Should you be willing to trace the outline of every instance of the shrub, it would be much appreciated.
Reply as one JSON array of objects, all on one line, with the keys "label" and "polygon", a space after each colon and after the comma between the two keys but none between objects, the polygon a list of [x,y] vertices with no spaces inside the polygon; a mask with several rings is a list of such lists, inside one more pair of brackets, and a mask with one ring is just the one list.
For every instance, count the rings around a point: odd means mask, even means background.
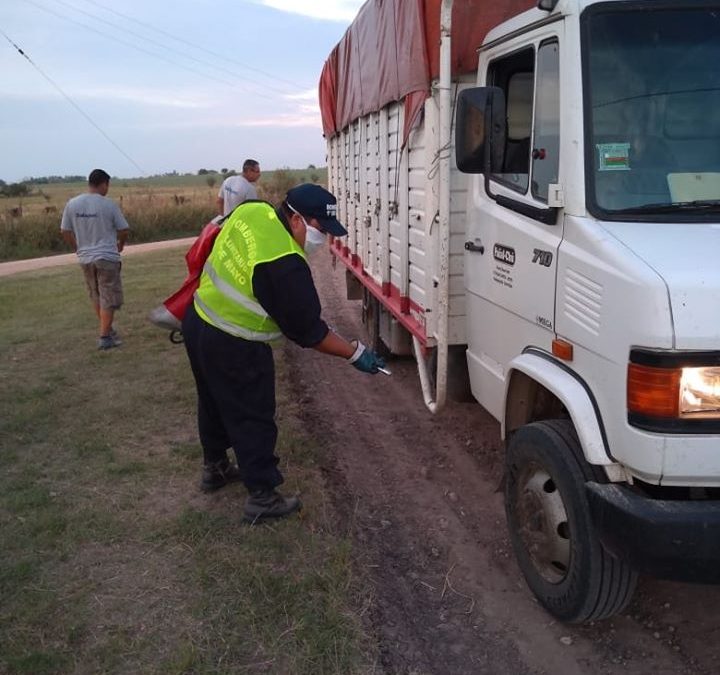
[{"label": "shrub", "polygon": [[302,182],[287,168],[283,168],[274,171],[271,178],[266,174],[262,181],[258,183],[259,197],[274,204],[278,203],[282,200],[289,189]]},{"label": "shrub", "polygon": [[20,197],[25,196],[29,194],[29,189],[27,184],[23,183],[13,183],[8,185],[3,186],[0,191],[0,195],[8,197]]}]

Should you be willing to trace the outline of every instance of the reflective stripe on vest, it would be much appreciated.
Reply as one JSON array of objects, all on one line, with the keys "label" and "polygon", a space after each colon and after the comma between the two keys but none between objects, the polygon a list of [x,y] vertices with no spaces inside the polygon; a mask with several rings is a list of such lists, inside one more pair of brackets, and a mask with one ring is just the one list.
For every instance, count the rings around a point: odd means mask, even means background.
[{"label": "reflective stripe on vest", "polygon": [[233,286],[221,278],[210,264],[206,263],[203,268],[203,272],[209,276],[213,283],[223,294],[239,304],[243,305],[245,308],[261,317],[265,318],[269,316],[262,306],[234,288]]},{"label": "reflective stripe on vest", "polygon": [[291,236],[277,216],[273,207],[265,202],[247,202],[237,207],[223,224],[223,228],[214,243],[213,249],[205,264],[195,296],[195,307],[204,320],[227,333],[253,341],[271,341],[281,336],[280,328],[272,317],[268,315],[255,296],[252,284],[255,266],[291,255],[299,255],[305,260],[304,251]]},{"label": "reflective stripe on vest", "polygon": [[266,333],[252,331],[230,322],[226,321],[207,307],[197,295],[196,293],[194,298],[196,311],[211,324],[232,335],[238,337],[251,341],[257,341],[268,342],[278,339],[282,336],[282,332]]}]

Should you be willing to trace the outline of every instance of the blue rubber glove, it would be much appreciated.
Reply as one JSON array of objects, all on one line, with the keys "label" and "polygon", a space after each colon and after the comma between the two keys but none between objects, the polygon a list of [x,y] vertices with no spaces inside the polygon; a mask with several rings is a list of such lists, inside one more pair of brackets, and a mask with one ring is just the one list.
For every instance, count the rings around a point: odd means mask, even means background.
[{"label": "blue rubber glove", "polygon": [[347,360],[357,369],[370,374],[377,374],[380,368],[384,368],[385,364],[384,360],[372,351],[367,348],[359,341],[354,340],[350,343],[356,347],[354,354]]}]

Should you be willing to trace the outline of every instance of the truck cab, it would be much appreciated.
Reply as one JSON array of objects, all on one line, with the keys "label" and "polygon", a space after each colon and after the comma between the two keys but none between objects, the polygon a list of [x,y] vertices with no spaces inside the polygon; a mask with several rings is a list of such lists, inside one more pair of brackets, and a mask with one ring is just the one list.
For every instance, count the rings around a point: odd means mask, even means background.
[{"label": "truck cab", "polygon": [[720,290],[720,117],[720,3],[701,0],[541,0],[538,5],[488,32],[479,52],[477,86],[460,92],[455,123],[456,166],[468,176],[464,277],[466,294],[468,371],[473,396],[500,421],[507,444],[506,509],[514,550],[529,585],[544,606],[562,620],[578,622],[615,614],[629,601],[638,572],[687,581],[720,582],[720,320],[717,308]]}]

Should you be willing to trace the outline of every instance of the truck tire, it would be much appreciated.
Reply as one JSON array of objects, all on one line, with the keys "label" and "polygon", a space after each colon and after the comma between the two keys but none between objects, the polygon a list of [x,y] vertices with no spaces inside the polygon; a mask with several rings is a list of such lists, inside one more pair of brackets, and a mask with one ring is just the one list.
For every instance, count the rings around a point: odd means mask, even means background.
[{"label": "truck tire", "polygon": [[510,538],[519,565],[529,587],[546,610],[562,622],[575,623],[607,618],[619,613],[630,601],[637,582],[637,575],[625,562],[613,557],[604,550],[595,532],[585,492],[585,483],[589,481],[605,483],[607,479],[602,469],[585,461],[572,421],[559,419],[532,423],[518,429],[510,439],[506,456],[505,506]]}]

